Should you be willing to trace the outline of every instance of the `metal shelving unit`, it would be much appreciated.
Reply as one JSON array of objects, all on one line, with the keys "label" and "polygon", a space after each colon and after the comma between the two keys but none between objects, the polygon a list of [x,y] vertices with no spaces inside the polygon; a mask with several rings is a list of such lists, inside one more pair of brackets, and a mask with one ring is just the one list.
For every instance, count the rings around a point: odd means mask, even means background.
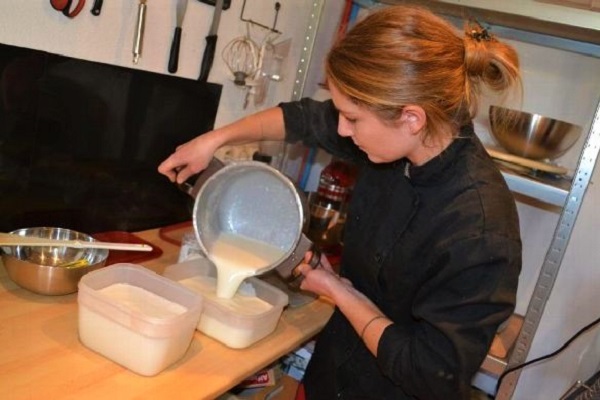
[{"label": "metal shelving unit", "polygon": [[[577,166],[576,172],[565,202],[552,240],[548,249],[523,321],[523,325],[517,338],[509,358],[507,367],[511,368],[525,362],[557,276],[573,230],[598,157],[600,146],[600,101],[596,110],[595,115]],[[520,375],[519,369],[506,376],[496,396],[497,399],[511,399]]]}]

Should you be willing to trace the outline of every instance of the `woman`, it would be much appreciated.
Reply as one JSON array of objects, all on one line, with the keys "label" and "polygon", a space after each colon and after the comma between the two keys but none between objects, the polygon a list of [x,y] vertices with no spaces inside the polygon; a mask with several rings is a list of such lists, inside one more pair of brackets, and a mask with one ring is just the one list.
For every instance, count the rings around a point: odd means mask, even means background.
[{"label": "woman", "polygon": [[464,35],[456,33],[452,26],[424,9],[395,6],[376,11],[359,23],[327,54],[326,75],[332,101],[318,102],[307,99],[277,106],[203,135],[183,145],[159,166],[159,171],[178,183],[204,168],[217,149],[223,145],[277,139],[317,146],[359,164],[360,172],[349,208],[339,277],[326,260],[314,271],[305,263],[299,267],[304,276],[302,288],[331,298],[336,306],[333,316],[320,334],[304,379],[307,399],[464,399],[469,397],[470,382],[486,355],[498,326],[512,314],[522,253],[515,203],[503,179],[472,130],[472,121],[482,83],[499,92],[519,84],[518,55],[478,25],[469,27]]}]

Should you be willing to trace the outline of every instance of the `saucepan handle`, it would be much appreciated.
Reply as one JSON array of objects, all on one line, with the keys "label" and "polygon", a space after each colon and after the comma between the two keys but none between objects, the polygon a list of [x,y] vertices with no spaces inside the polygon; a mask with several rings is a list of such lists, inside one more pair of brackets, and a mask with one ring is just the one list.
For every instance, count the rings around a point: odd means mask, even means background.
[{"label": "saucepan handle", "polygon": [[205,169],[199,173],[194,175],[189,178],[184,182],[178,185],[181,190],[186,193],[195,198],[203,185],[206,181],[210,177],[225,166],[223,162],[216,158],[213,158]]},{"label": "saucepan handle", "polygon": [[[296,267],[292,271],[292,275],[287,282],[289,287],[295,290],[300,290],[300,286],[305,276],[299,272]],[[316,269],[317,267],[321,265],[320,258],[321,260],[321,253],[318,249],[314,248],[310,250],[312,251],[312,255],[308,263],[308,264],[312,269]]]},{"label": "saucepan handle", "polygon": [[292,288],[298,289],[304,276],[296,270],[297,266],[302,262],[307,251],[312,251],[312,256],[308,263],[313,269],[318,267],[320,264],[321,253],[314,245],[310,239],[309,240],[303,232],[296,247],[290,256],[283,262],[278,265],[275,270],[288,284]]}]

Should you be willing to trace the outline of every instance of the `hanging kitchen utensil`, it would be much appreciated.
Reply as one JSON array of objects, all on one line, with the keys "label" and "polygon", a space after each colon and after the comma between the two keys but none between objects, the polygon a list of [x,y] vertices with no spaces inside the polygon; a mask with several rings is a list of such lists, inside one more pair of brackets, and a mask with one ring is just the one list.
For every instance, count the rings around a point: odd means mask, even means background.
[{"label": "hanging kitchen utensil", "polygon": [[250,38],[250,26],[258,27],[268,32],[264,36],[260,46],[257,46],[257,61],[255,70],[244,77],[243,81],[236,78],[235,84],[244,85],[246,91],[243,106],[246,110],[250,97],[252,97],[256,106],[263,104],[265,100],[268,89],[268,83],[269,79],[266,78],[264,72],[266,66],[270,68],[275,50],[273,42],[281,33],[276,28],[279,13],[281,6],[281,2],[275,2],[274,7],[274,19],[272,28],[248,18],[244,17],[246,4],[246,0],[244,0],[242,6],[240,16],[240,20],[246,22],[248,32],[247,37]]},{"label": "hanging kitchen utensil", "polygon": [[267,76],[271,80],[279,82],[283,79],[282,72],[283,68],[283,64],[288,55],[291,48],[291,39],[287,39],[274,44],[273,45],[273,59],[269,69],[263,67],[263,75]]},{"label": "hanging kitchen utensil", "polygon": [[[213,6],[217,5],[216,4],[216,0],[198,0],[199,2]],[[223,10],[227,10],[229,9],[231,4],[231,0],[226,0],[223,2],[223,6],[222,8]]]},{"label": "hanging kitchen utensil", "polygon": [[260,67],[254,79],[252,91],[255,107],[263,104],[267,95],[270,81],[274,81],[278,82],[282,80],[282,65],[289,52],[291,45],[291,39],[287,39],[274,44],[272,36],[268,36],[261,49],[260,63]]},{"label": "hanging kitchen utensil", "polygon": [[55,247],[66,247],[83,249],[92,248],[114,250],[141,251],[151,251],[154,249],[151,246],[144,244],[117,243],[97,241],[67,240],[53,239],[30,236],[23,236],[15,234],[5,233],[0,233],[0,246],[10,247],[15,246],[40,247],[52,246]]},{"label": "hanging kitchen utensil", "polygon": [[92,7],[91,12],[93,15],[98,16],[100,15],[103,3],[103,0],[95,0]]},{"label": "hanging kitchen utensil", "polygon": [[144,30],[145,26],[146,12],[147,7],[146,0],[140,0],[138,7],[138,11],[137,20],[134,38],[133,49],[133,63],[137,64],[142,53],[143,41]]},{"label": "hanging kitchen utensil", "polygon": [[273,46],[271,41],[267,39],[261,47],[259,54],[259,67],[252,80],[252,89],[248,92],[253,95],[254,105],[261,105],[264,103],[268,89],[268,85],[269,81],[263,72],[265,68],[269,68],[272,61],[273,53]]},{"label": "hanging kitchen utensil", "polygon": [[272,32],[280,34],[281,32],[275,29],[277,24],[278,16],[279,12],[281,8],[281,2],[275,2],[274,8],[275,12],[274,21],[272,27],[269,27],[263,24],[248,18],[245,18],[244,15],[246,4],[246,0],[243,0],[240,16],[240,20],[248,23],[268,30]]},{"label": "hanging kitchen utensil", "polygon": [[259,72],[260,54],[259,46],[249,37],[249,30],[246,36],[235,38],[224,47],[222,54],[222,58],[230,71],[235,85],[245,91],[243,107],[245,110],[248,103],[248,99],[255,83],[254,79]]},{"label": "hanging kitchen utensil", "polygon": [[217,37],[221,14],[222,13],[224,0],[216,0],[214,13],[210,29],[206,38],[206,44],[201,64],[201,69],[198,81],[206,82],[213,63],[217,40]]},{"label": "hanging kitchen utensil", "polygon": [[182,28],[187,6],[188,0],[177,0],[176,7],[176,25],[171,46],[169,59],[168,66],[168,70],[171,74],[177,72],[178,67],[178,63],[180,44],[182,32]]},{"label": "hanging kitchen utensil", "polygon": [[71,7],[73,2],[72,0],[50,0],[50,4],[55,10],[60,11],[66,16],[70,18],[73,18],[79,14],[83,8],[85,4],[85,0],[78,0],[76,5],[71,11]]},{"label": "hanging kitchen utensil", "polygon": [[246,86],[246,80],[254,75],[257,71],[259,67],[259,54],[260,50],[257,44],[247,35],[235,38],[226,45],[222,52],[222,58],[230,71],[234,80],[234,84],[238,86]]}]

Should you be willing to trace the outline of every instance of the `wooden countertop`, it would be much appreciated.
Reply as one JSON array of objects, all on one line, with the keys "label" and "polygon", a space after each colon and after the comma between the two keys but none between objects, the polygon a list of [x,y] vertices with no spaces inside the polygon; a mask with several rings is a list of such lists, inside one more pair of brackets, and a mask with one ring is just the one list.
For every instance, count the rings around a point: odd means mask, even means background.
[{"label": "wooden countertop", "polygon": [[[19,287],[10,280],[0,261],[0,398],[13,400],[28,399],[179,399],[213,399],[224,393],[250,375],[295,349],[315,335],[324,325],[332,311],[332,306],[324,300],[317,300],[299,307],[285,309],[276,330],[271,334],[248,348],[239,350],[232,349],[196,331],[190,347],[183,358],[154,377],[142,377],[83,346],[78,339],[77,293],[64,296],[47,296],[37,295]],[[163,250],[159,258],[139,263],[159,273],[168,265],[176,263],[179,255],[179,246],[161,239],[158,229],[141,232],[135,234]]]}]

